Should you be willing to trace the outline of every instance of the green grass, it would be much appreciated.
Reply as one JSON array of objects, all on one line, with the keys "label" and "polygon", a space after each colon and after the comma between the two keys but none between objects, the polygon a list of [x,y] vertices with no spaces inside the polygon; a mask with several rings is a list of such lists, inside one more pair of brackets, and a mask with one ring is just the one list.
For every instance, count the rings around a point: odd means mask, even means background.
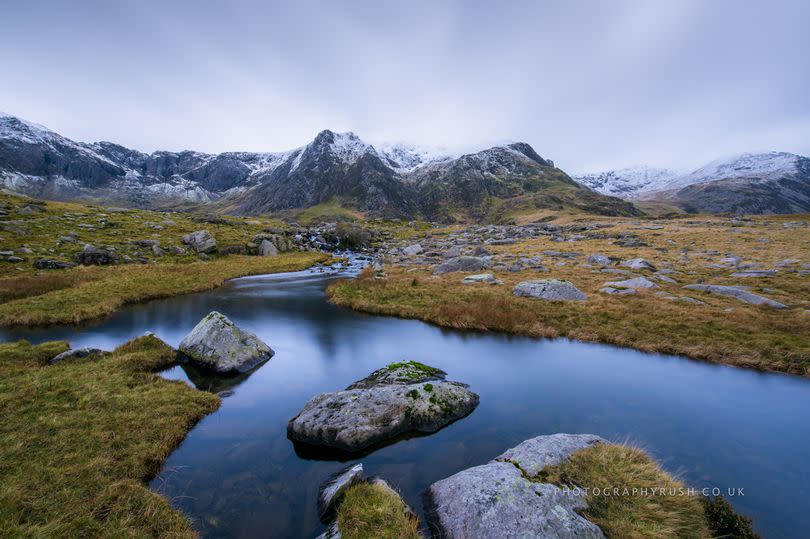
[{"label": "green grass", "polygon": [[34,346],[24,342],[0,344],[0,467],[0,537],[69,538],[108,537],[194,537],[195,533],[184,516],[172,509],[168,501],[147,489],[144,483],[157,473],[162,463],[196,422],[219,407],[218,396],[193,389],[180,382],[167,381],[151,373],[172,364],[176,352],[154,337],[142,337],[121,346],[110,355],[43,366],[48,359],[67,348],[66,343],[50,343]]},{"label": "green grass", "polygon": [[328,201],[310,207],[296,214],[295,217],[298,222],[304,224],[310,224],[318,221],[342,219],[347,220],[353,220],[360,219],[364,216],[358,211],[345,206],[338,198],[333,198]]},{"label": "green grass", "polygon": [[406,507],[399,496],[387,486],[373,483],[361,483],[349,488],[339,508],[337,518],[338,528],[343,539],[421,539],[421,535],[418,530],[418,520],[413,515],[406,511]]},{"label": "green grass", "polygon": [[[537,478],[544,482],[600,490],[598,496],[592,489],[587,492],[588,507],[583,516],[599,526],[608,538],[633,539],[666,537],[676,539],[707,539],[711,536],[703,506],[698,497],[687,492],[685,485],[667,474],[642,450],[628,446],[608,444],[600,444],[574,453],[569,460],[557,466],[546,467]],[[635,495],[602,495],[602,489],[624,488],[639,489]],[[664,489],[664,494],[654,494],[652,489]],[[648,489],[646,495],[641,494],[641,489]]]},{"label": "green grass", "polygon": [[76,323],[110,314],[125,304],[215,288],[228,279],[246,275],[300,270],[328,259],[328,255],[308,252],[293,252],[271,257],[240,256],[232,255],[204,262],[145,265],[127,265],[110,267],[74,268],[57,272],[46,272],[40,275],[0,280],[0,290],[30,290],[32,294],[0,304],[0,326],[24,325],[28,326],[61,323]]}]

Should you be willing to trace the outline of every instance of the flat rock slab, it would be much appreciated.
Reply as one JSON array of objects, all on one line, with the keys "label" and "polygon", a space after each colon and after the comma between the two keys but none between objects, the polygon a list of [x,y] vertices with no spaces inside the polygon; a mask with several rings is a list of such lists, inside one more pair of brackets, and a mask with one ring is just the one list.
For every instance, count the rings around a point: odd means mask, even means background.
[{"label": "flat rock slab", "polygon": [[730,277],[747,278],[763,278],[772,277],[777,274],[777,270],[746,270],[732,273]]},{"label": "flat rock slab", "polygon": [[467,469],[431,485],[426,494],[426,516],[435,536],[451,539],[461,539],[483,537],[604,538],[600,528],[578,514],[588,507],[584,493],[571,490],[565,491],[554,485],[531,480],[546,466],[558,464],[566,460],[576,451],[605,441],[597,436],[556,434],[527,440],[487,464]]},{"label": "flat rock slab", "polygon": [[513,292],[515,296],[542,299],[552,301],[582,301],[587,300],[587,295],[585,294],[570,282],[553,279],[541,279],[541,280],[522,281],[515,286]]},{"label": "flat rock slab", "polygon": [[462,284],[474,284],[478,283],[497,284],[502,284],[502,280],[496,279],[492,273],[486,273],[482,274],[469,275],[462,280]]},{"label": "flat rock slab", "polygon": [[320,394],[311,399],[298,414],[288,422],[287,432],[290,439],[310,445],[330,447],[349,452],[356,452],[407,433],[418,432],[428,433],[437,431],[448,424],[471,413],[479,403],[479,397],[464,384],[445,380],[445,372],[412,362],[394,364],[374,372],[368,377],[352,384],[346,390]]},{"label": "flat rock slab", "polygon": [[607,287],[629,289],[637,290],[642,289],[658,288],[657,284],[643,277],[638,277],[621,281],[608,282],[603,285]]},{"label": "flat rock slab", "polygon": [[245,373],[274,356],[274,351],[254,334],[238,328],[230,319],[218,312],[213,311],[200,321],[189,334],[185,336],[178,347],[179,351],[193,362],[203,367],[218,373]]},{"label": "flat rock slab", "polygon": [[620,262],[620,265],[624,267],[628,267],[635,270],[644,270],[657,271],[654,265],[642,258],[636,258]]},{"label": "flat rock slab", "polygon": [[446,260],[439,265],[434,272],[435,276],[453,272],[470,272],[483,270],[489,267],[489,260],[483,257],[463,256],[457,256]]},{"label": "flat rock slab", "polygon": [[731,297],[743,302],[755,305],[766,305],[770,307],[779,309],[788,308],[783,304],[765,297],[753,293],[741,288],[731,286],[704,284],[693,284],[684,286],[683,289],[696,290],[706,292],[713,294]]}]

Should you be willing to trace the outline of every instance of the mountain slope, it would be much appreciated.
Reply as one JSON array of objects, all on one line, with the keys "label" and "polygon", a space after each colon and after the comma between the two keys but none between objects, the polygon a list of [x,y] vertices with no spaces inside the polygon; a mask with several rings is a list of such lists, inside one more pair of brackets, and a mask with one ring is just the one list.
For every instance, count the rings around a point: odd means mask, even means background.
[{"label": "mountain slope", "polygon": [[502,218],[514,209],[542,208],[579,210],[614,215],[635,215],[639,212],[629,203],[597,193],[578,184],[523,142],[459,156],[432,153],[414,146],[385,146],[378,150],[352,133],[320,132],[310,144],[288,152],[272,153],[231,152],[213,155],[193,151],[144,153],[108,142],[76,143],[43,127],[6,115],[0,115],[0,182],[4,187],[34,196],[70,200],[98,200],[139,207],[157,207],[181,203],[213,204],[215,208],[244,215],[310,207],[335,200],[370,215],[411,218],[420,217],[443,221]]},{"label": "mountain slope", "polygon": [[640,166],[589,174],[581,174],[573,177],[576,181],[596,191],[606,195],[615,196],[626,199],[633,199],[645,192],[659,190],[666,187],[673,180],[680,175],[675,171],[670,169]]}]

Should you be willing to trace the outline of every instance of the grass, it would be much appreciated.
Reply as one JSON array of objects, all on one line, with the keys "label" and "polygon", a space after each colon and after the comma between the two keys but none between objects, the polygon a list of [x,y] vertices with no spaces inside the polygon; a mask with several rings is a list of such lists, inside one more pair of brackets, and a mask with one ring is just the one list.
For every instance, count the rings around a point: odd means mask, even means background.
[{"label": "grass", "polygon": [[342,204],[338,198],[333,198],[328,201],[308,208],[295,214],[296,220],[303,224],[308,224],[320,221],[329,220],[333,221],[337,219],[350,220],[363,219],[363,214]]},{"label": "grass", "polygon": [[205,262],[158,264],[154,265],[126,265],[110,267],[79,267],[56,272],[47,272],[34,276],[28,275],[0,280],[0,294],[18,297],[0,305],[0,326],[24,325],[29,326],[62,323],[77,323],[110,314],[125,304],[215,288],[228,279],[246,275],[300,270],[327,259],[328,255],[306,252],[292,252],[273,257],[229,256]]},{"label": "grass", "polygon": [[187,518],[172,509],[168,501],[147,489],[144,483],[156,475],[163,461],[196,422],[219,407],[219,399],[213,394],[197,391],[180,382],[167,381],[151,373],[172,364],[176,352],[155,337],[142,337],[123,345],[108,355],[44,366],[48,359],[67,348],[66,343],[48,343],[34,346],[24,342],[0,344],[0,464],[0,536],[74,538],[97,537],[195,537]]},{"label": "grass", "polygon": [[[574,453],[569,460],[559,465],[545,468],[537,479],[559,485],[576,486],[587,489],[588,508],[583,515],[601,528],[608,538],[635,539],[664,537],[683,539],[707,539],[712,536],[707,523],[704,507],[697,495],[688,494],[684,484],[668,475],[643,450],[623,445],[600,444]],[[614,488],[625,489],[630,489],[630,494],[615,495]],[[611,494],[604,496],[603,489],[610,489]],[[633,488],[640,489],[632,494]]]},{"label": "grass", "polygon": [[[711,264],[730,253],[766,267],[773,267],[783,258],[810,262],[810,239],[794,230],[781,227],[783,222],[807,218],[769,216],[755,219],[745,227],[731,227],[722,218],[694,217],[644,222],[616,219],[594,218],[611,226],[603,230],[611,234],[634,233],[648,245],[634,248],[621,247],[606,237],[589,237],[573,243],[554,242],[544,236],[509,245],[489,247],[495,256],[539,256],[550,271],[493,272],[505,285],[462,285],[463,273],[434,276],[430,267],[386,264],[386,279],[377,279],[368,271],[357,279],[336,282],[327,289],[331,302],[369,313],[420,319],[445,327],[510,333],[541,337],[562,337],[629,347],[644,351],[675,354],[712,362],[810,376],[810,311],[810,277],[782,269],[774,278],[745,280],[730,277],[731,269],[711,268]],[[623,280],[625,276],[601,273],[584,264],[587,254],[598,253],[621,259],[643,257],[659,267],[673,267],[678,284],[659,282],[660,288],[640,291],[632,296],[611,296],[599,292],[606,281]],[[555,278],[570,281],[589,296],[588,302],[552,302],[512,296],[512,287],[522,280]],[[749,305],[730,298],[683,290],[682,285],[697,282],[752,286],[752,290],[789,305],[789,309],[780,310]],[[545,250],[583,253],[581,257],[557,265],[558,259],[542,255]],[[676,296],[688,295],[706,302],[706,306],[664,299],[655,294],[661,290]],[[640,229],[639,224],[663,225],[663,230]],[[688,260],[680,259],[681,250],[688,249]]]},{"label": "grass", "polygon": [[421,539],[421,535],[418,530],[419,524],[418,519],[408,511],[398,494],[385,485],[374,483],[360,483],[349,488],[339,508],[337,518],[338,528],[342,538],[347,539],[365,539],[369,538],[382,539]]}]

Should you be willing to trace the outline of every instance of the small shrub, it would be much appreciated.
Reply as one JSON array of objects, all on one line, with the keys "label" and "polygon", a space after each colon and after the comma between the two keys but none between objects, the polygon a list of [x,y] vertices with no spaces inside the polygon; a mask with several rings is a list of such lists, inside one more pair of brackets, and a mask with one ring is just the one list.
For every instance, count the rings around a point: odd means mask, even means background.
[{"label": "small shrub", "polygon": [[718,496],[713,499],[707,497],[702,499],[705,511],[707,523],[712,533],[712,537],[719,537],[739,539],[758,539],[761,537],[753,530],[751,518],[738,514],[734,509],[732,505],[721,496]]}]

